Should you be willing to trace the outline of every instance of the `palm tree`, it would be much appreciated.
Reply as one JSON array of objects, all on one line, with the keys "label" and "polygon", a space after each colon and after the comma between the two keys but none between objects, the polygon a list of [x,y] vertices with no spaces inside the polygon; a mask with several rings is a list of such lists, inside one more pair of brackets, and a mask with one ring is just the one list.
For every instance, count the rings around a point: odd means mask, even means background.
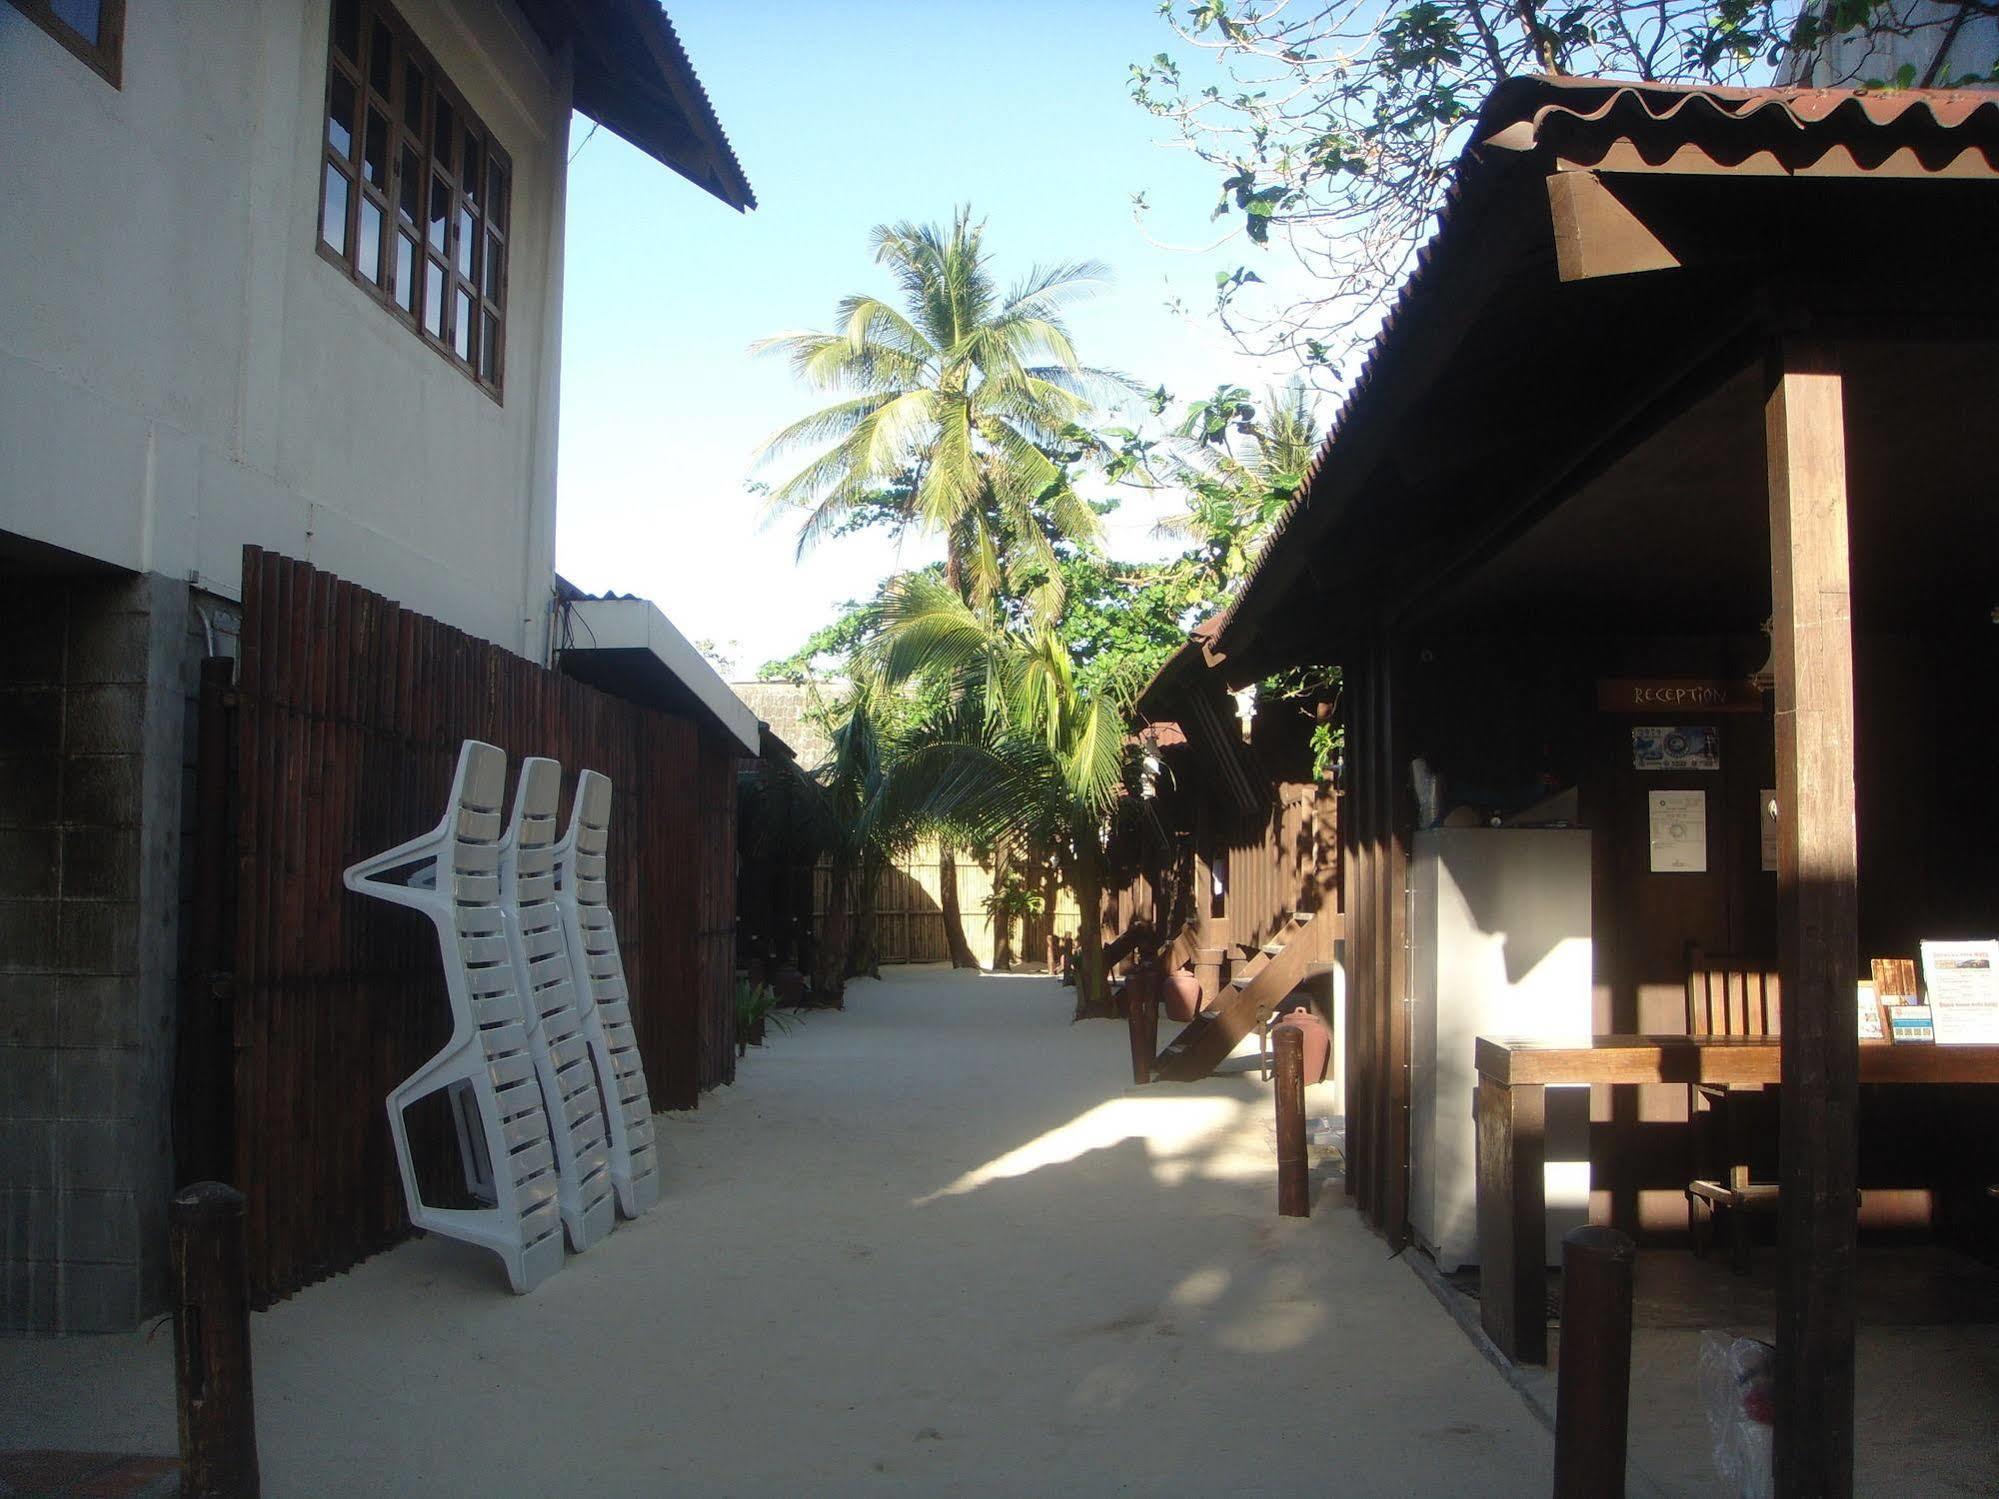
[{"label": "palm tree", "polygon": [[1217,588],[1230,589],[1246,574],[1269,531],[1301,489],[1321,437],[1310,389],[1295,379],[1282,388],[1265,390],[1262,416],[1245,388],[1223,385],[1208,398],[1192,403],[1174,434],[1186,444],[1171,477],[1187,490],[1187,511],[1159,523],[1160,534],[1195,541],[1201,566]]},{"label": "palm tree", "polygon": [[1005,843],[1053,863],[1083,912],[1077,980],[1077,1018],[1107,1011],[1099,914],[1110,873],[1110,840],[1124,789],[1127,756],[1121,706],[1078,688],[1069,647],[1045,620],[1010,626],[970,604],[939,578],[917,574],[900,579],[885,592],[876,656],[885,681],[896,684],[918,677],[942,678],[952,685],[952,710],[914,732],[903,747],[886,801],[898,817],[951,828],[969,842]]},{"label": "palm tree", "polygon": [[798,550],[856,523],[883,517],[945,539],[947,577],[956,593],[983,606],[1010,585],[1050,613],[1061,603],[1054,540],[1088,543],[1097,535],[1097,516],[1072,488],[1064,465],[1049,454],[1086,439],[1080,425],[1094,408],[1090,392],[1129,385],[1120,377],[1081,365],[1059,312],[1107,277],[1102,265],[1089,261],[1039,265],[1003,297],[993,279],[983,243],[984,225],[960,207],[948,230],[904,222],[872,230],[875,261],[889,269],[900,290],[901,307],[864,293],[840,301],[835,331],[793,333],[762,340],[755,349],[784,353],[801,379],[843,398],[785,427],[765,443],[758,466],[803,447],[821,450],[769,493],[770,506],[803,511]]}]

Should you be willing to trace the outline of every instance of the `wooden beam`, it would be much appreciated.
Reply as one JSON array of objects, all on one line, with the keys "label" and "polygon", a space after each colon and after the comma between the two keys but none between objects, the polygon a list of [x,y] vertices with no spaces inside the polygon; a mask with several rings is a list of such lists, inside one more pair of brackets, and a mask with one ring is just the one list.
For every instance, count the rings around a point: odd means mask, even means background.
[{"label": "wooden beam", "polygon": [[1778,871],[1778,953],[1783,985],[1780,1261],[1777,1306],[1776,1493],[1840,1499],[1853,1493],[1858,1045],[1853,1006],[1859,959],[1857,927],[1853,680],[1842,376],[1832,351],[1787,337],[1772,351],[1766,416],[1775,648],[1777,785],[1781,813]]},{"label": "wooden beam", "polygon": [[1560,281],[1566,282],[1680,267],[1681,261],[1600,176],[1588,171],[1555,171],[1546,180]]}]

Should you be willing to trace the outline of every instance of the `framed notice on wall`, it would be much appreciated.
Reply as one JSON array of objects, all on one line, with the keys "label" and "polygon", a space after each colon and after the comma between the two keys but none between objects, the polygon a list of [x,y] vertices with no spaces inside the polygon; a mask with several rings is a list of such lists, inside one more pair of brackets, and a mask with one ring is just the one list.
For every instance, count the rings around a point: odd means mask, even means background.
[{"label": "framed notice on wall", "polygon": [[1720,768],[1719,731],[1713,726],[1642,725],[1631,728],[1633,767],[1641,771],[1714,771]]},{"label": "framed notice on wall", "polygon": [[1657,873],[1703,873],[1707,871],[1706,794],[1705,790],[1654,790],[1649,792],[1650,870]]},{"label": "framed notice on wall", "polygon": [[1921,942],[1921,959],[1937,1044],[1999,1044],[1999,941]]}]

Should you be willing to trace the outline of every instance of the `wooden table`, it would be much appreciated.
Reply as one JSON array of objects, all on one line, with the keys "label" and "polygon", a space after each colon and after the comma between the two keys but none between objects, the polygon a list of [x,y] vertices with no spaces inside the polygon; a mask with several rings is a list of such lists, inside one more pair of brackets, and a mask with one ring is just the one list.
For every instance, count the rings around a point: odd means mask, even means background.
[{"label": "wooden table", "polygon": [[[1477,1042],[1477,1211],[1483,1327],[1498,1348],[1517,1363],[1546,1363],[1547,1353],[1543,1251],[1545,1228],[1545,1086],[1552,1084],[1769,1084],[1781,1081],[1781,1046],[1779,1038],[1611,1035],[1579,1047],[1478,1037]],[[1861,1083],[1999,1084],[1999,1046],[1863,1043],[1860,1048]]]}]

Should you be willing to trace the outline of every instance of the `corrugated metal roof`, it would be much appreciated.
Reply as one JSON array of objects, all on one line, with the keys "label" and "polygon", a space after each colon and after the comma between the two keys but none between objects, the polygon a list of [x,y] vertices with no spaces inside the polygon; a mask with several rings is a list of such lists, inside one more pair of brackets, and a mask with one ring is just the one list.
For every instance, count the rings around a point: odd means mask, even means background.
[{"label": "corrugated metal roof", "polygon": [[1626,170],[1713,171],[1856,175],[1989,174],[1999,167],[1999,94],[1983,90],[1745,89],[1633,83],[1579,78],[1514,79],[1494,92],[1481,113],[1473,138],[1483,146],[1516,151],[1547,149],[1567,164]]},{"label": "corrugated metal roof", "polygon": [[718,157],[719,195],[740,209],[755,209],[757,200],[703,84],[694,69],[669,15],[655,0],[641,0],[645,5],[658,11],[658,20],[670,56],[677,65],[678,81],[696,119],[696,130],[706,139]]},{"label": "corrugated metal roof", "polygon": [[575,108],[739,211],[757,207],[755,196],[671,21],[657,0],[516,0],[530,24],[550,49],[573,46]]},{"label": "corrugated metal roof", "polygon": [[1524,76],[1502,82],[1483,105],[1438,215],[1438,227],[1395,296],[1291,504],[1279,519],[1215,637],[1200,642],[1211,663],[1227,657],[1229,630],[1263,586],[1299,515],[1309,507],[1350,423],[1365,404],[1412,308],[1435,295],[1436,263],[1453,252],[1470,208],[1533,152],[1547,155],[1546,166],[1574,165],[1668,173],[1803,174],[1832,159],[1842,175],[1999,176],[1999,95],[1988,91],[1789,88],[1744,89],[1636,83],[1596,78]]}]

